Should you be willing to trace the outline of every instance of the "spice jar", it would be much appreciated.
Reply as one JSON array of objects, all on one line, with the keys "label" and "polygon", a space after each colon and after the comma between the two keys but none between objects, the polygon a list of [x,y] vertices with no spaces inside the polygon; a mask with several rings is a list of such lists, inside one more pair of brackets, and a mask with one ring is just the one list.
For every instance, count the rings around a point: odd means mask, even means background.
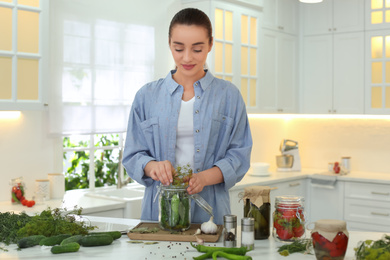
[{"label": "spice jar", "polygon": [[224,222],[223,237],[224,247],[236,247],[237,224],[237,216],[233,215],[225,215],[224,218]]},{"label": "spice jar", "polygon": [[164,186],[160,186],[159,203],[159,224],[162,229],[170,231],[183,231],[189,229],[191,224],[191,209],[190,196],[187,192],[186,188],[180,187]]},{"label": "spice jar", "polygon": [[270,213],[271,209],[270,202],[270,187],[266,186],[252,186],[245,188],[243,196],[244,202],[244,217],[250,217],[254,218],[254,231],[256,240],[267,239],[270,235]]},{"label": "spice jar", "polygon": [[241,221],[241,246],[243,246],[247,248],[249,250],[253,250],[254,248],[254,218],[242,218]]},{"label": "spice jar", "polygon": [[20,178],[11,179],[10,184],[12,186],[11,191],[11,202],[14,203],[21,203],[25,198],[25,188],[22,177],[18,177]]},{"label": "spice jar", "polygon": [[305,222],[304,201],[304,197],[285,195],[287,196],[277,196],[275,199],[275,210],[273,214],[273,235],[277,240],[284,241],[290,241],[294,238],[303,238],[305,233]]},{"label": "spice jar", "polygon": [[329,219],[323,219],[315,222],[314,224],[314,228],[311,232],[312,241],[316,257],[317,260],[329,259],[330,260],[343,260],[346,252],[349,238],[349,234],[346,228],[346,223],[345,221]]}]

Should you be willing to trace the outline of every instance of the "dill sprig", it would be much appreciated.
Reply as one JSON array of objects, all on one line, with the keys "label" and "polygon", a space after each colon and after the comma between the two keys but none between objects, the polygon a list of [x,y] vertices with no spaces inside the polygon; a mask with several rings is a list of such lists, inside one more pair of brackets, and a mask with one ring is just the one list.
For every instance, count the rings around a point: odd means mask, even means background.
[{"label": "dill sprig", "polygon": [[312,240],[310,239],[296,239],[290,244],[286,244],[278,248],[278,251],[280,255],[287,256],[293,253],[298,253],[311,254],[312,242]]},{"label": "dill sprig", "polygon": [[17,233],[20,228],[24,227],[26,223],[31,220],[31,216],[28,216],[27,214],[23,212],[19,214],[16,214],[12,212],[3,212],[5,213],[0,213],[0,242],[2,242],[7,245],[8,245],[12,243],[16,243],[18,239],[18,237]]}]

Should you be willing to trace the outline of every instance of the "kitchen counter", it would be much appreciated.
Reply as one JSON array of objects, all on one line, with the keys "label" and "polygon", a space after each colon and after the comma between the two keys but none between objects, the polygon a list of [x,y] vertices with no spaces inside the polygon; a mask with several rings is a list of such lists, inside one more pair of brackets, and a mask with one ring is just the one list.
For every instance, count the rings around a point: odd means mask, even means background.
[{"label": "kitchen counter", "polygon": [[[79,252],[54,255],[50,252],[50,247],[44,247],[36,246],[18,251],[16,245],[5,246],[8,252],[0,251],[0,259],[94,259],[114,259],[118,260],[123,259],[146,259],[150,260],[155,259],[190,259],[201,254],[191,247],[188,242],[159,242],[153,245],[137,244],[128,243],[130,240],[125,234],[119,239],[114,241],[112,245],[99,247],[80,247]],[[289,260],[294,260],[315,259],[314,255],[306,255],[295,253],[286,258],[277,254],[277,249],[283,243],[276,242],[271,238],[264,240],[255,240],[255,250],[247,253],[254,259],[261,259],[274,260],[278,259]],[[345,259],[354,259],[354,249],[359,241],[370,239],[376,240],[381,238],[384,233],[374,232],[362,232],[350,231],[350,238],[349,245]],[[140,220],[130,219],[106,218],[88,216],[88,218],[93,224],[98,223],[110,223],[118,225],[123,225],[124,227],[131,228],[138,224]],[[216,243],[206,243],[206,245],[217,246],[224,246],[221,240]],[[240,234],[238,238],[240,241]]]}]

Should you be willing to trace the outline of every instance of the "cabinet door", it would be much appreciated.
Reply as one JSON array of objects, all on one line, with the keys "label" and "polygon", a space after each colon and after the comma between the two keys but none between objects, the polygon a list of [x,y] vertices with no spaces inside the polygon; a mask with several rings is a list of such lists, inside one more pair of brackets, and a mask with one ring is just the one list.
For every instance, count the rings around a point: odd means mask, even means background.
[{"label": "cabinet door", "polygon": [[296,1],[286,0],[264,0],[263,10],[264,12],[264,19],[262,25],[265,28],[275,30],[286,33],[294,34],[298,34],[298,5]]},{"label": "cabinet door", "polygon": [[390,24],[389,14],[390,3],[389,1],[379,0],[366,0],[365,3],[365,29],[367,30],[388,29]]},{"label": "cabinet door", "polygon": [[298,72],[297,67],[298,67],[297,60],[297,37],[285,34],[281,34],[279,38],[278,45],[278,54],[277,59],[278,63],[277,70],[277,102],[278,112],[288,113],[292,113],[296,112],[297,96],[297,76]]},{"label": "cabinet door", "polygon": [[333,20],[332,1],[322,1],[324,2],[313,4],[306,4],[302,3],[300,4],[302,8],[303,12],[303,31],[304,35],[309,35],[328,34],[333,32]]},{"label": "cabinet door", "polygon": [[357,33],[353,33],[335,34],[333,37],[334,42],[333,47],[334,47],[333,78],[333,112],[343,114],[364,114],[364,32],[359,32]]},{"label": "cabinet door", "polygon": [[337,0],[333,2],[333,32],[347,32],[364,31],[364,0]]},{"label": "cabinet door", "polygon": [[306,197],[306,180],[296,180],[292,181],[289,181],[277,183],[269,186],[273,188],[274,188],[270,193],[270,197],[271,205],[274,205],[276,196],[291,195]]},{"label": "cabinet door", "polygon": [[312,36],[304,37],[303,52],[303,68],[302,109],[303,113],[315,113],[322,114],[332,112],[332,100],[333,96],[332,91],[332,72],[333,68],[332,59],[333,54],[332,45],[332,35],[323,35],[321,36]]}]

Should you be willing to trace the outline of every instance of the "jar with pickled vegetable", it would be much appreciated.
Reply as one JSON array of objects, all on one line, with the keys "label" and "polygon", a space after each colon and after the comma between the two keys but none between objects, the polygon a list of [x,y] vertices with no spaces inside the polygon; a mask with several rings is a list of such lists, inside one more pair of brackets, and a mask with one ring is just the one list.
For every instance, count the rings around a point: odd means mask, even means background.
[{"label": "jar with pickled vegetable", "polygon": [[347,230],[345,221],[329,219],[324,219],[314,222],[314,228],[311,232],[313,246],[317,260],[343,260],[348,246],[349,234]]},{"label": "jar with pickled vegetable", "polygon": [[270,202],[270,187],[266,186],[251,186],[245,188],[243,197],[244,201],[244,217],[253,218],[254,220],[254,231],[256,240],[268,239],[270,235],[270,213],[271,209]]},{"label": "jar with pickled vegetable", "polygon": [[190,196],[187,192],[186,188],[169,186],[160,186],[159,203],[159,224],[162,229],[170,231],[183,231],[189,229],[191,224],[191,205]]},{"label": "jar with pickled vegetable", "polygon": [[10,182],[11,187],[12,185],[11,192],[11,202],[14,203],[21,203],[25,198],[25,188],[22,177],[17,178],[13,179]]},{"label": "jar with pickled vegetable", "polygon": [[287,195],[285,196],[277,196],[275,199],[275,210],[273,214],[273,234],[274,238],[280,241],[291,241],[296,238],[303,238],[305,234],[305,221],[304,202],[304,198],[299,196],[293,196]]}]

